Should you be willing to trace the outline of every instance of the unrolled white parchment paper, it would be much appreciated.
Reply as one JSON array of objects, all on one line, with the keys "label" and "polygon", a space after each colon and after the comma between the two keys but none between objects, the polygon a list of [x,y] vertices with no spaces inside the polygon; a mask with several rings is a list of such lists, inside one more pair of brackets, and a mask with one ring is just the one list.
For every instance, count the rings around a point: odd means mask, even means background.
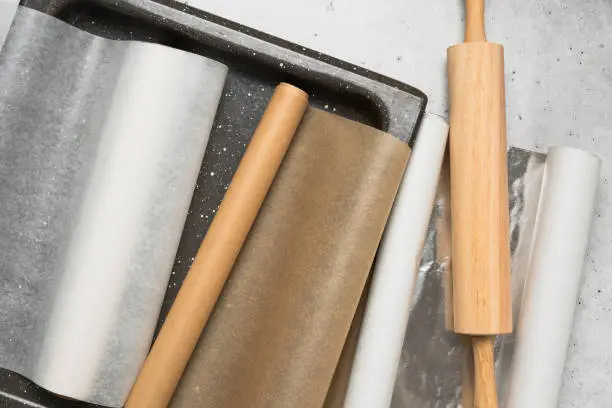
[{"label": "unrolled white parchment paper", "polygon": [[196,55],[153,44],[114,41],[97,37],[39,12],[20,7],[0,58],[0,366],[24,375],[50,391],[67,397],[114,407],[121,407],[149,348],[157,318],[227,72],[225,65]]}]

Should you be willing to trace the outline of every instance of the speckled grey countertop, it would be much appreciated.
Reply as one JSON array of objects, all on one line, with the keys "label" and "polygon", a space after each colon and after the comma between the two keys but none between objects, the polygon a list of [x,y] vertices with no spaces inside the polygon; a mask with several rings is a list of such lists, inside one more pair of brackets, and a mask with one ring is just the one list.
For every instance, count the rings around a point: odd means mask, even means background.
[{"label": "speckled grey countertop", "polygon": [[[488,40],[505,45],[507,88],[508,138],[512,145],[544,151],[548,145],[567,145],[591,151],[603,159],[602,182],[580,298],[567,362],[560,407],[600,408],[610,406],[612,388],[607,386],[612,380],[612,230],[611,187],[612,123],[612,0],[487,0]],[[458,0],[315,0],[305,1],[263,0],[252,2],[241,0],[187,0],[191,5],[395,78],[419,88],[429,95],[428,111],[447,115],[445,71],[446,46],[462,41],[462,2]]]}]

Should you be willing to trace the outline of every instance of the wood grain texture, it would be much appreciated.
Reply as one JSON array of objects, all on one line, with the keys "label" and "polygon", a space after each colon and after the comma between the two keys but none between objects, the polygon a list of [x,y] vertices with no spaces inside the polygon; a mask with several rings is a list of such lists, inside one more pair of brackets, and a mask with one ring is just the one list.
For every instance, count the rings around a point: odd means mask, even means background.
[{"label": "wood grain texture", "polygon": [[251,140],[213,221],[201,245],[191,268],[178,294],[135,384],[132,389],[126,404],[127,408],[162,408],[167,406],[227,279],[233,265],[248,234],[305,111],[308,104],[307,94],[289,84],[279,84]]},{"label": "wood grain texture", "polygon": [[489,336],[476,336],[472,338],[472,345],[474,356],[474,408],[498,408],[498,403],[496,385],[495,381],[494,358],[494,338]]},{"label": "wood grain texture", "polygon": [[[472,343],[474,358],[474,385],[473,402],[475,408],[498,408],[494,366],[493,337],[486,336],[512,332],[512,315],[510,275],[509,217],[506,145],[504,66],[503,49],[500,45],[486,42],[484,22],[484,0],[465,0],[466,14],[465,43],[450,47],[447,52],[450,107],[450,152],[451,186],[452,242],[453,328],[456,332],[473,336]],[[468,390],[462,395],[467,405],[472,396]],[[470,385],[469,377],[464,371],[464,383]]]},{"label": "wood grain texture", "polygon": [[486,42],[469,42],[448,48],[448,69],[451,116],[450,138],[452,235],[454,318],[454,330],[459,333],[475,335],[487,335],[511,332],[512,328],[510,285],[509,219],[508,197],[503,49],[500,45]]},{"label": "wood grain texture", "polygon": [[465,42],[482,42],[486,41],[484,22],[484,0],[465,0],[466,23],[465,26]]}]

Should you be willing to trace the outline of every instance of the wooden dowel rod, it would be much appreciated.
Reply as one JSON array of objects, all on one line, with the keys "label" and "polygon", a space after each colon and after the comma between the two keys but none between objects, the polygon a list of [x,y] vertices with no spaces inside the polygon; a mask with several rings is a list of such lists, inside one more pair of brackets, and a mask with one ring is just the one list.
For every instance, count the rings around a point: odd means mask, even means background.
[{"label": "wooden dowel rod", "polygon": [[465,42],[482,42],[486,41],[484,21],[484,0],[465,0],[465,11],[466,15],[465,34]]},{"label": "wooden dowel rod", "polygon": [[213,221],[200,247],[190,270],[185,279],[157,338],[128,397],[126,408],[163,408],[167,407],[230,272],[300,122],[308,104],[308,97],[306,93],[288,84],[279,84],[251,140]]},{"label": "wooden dowel rod", "polygon": [[474,382],[474,408],[497,408],[498,404],[494,366],[494,337],[486,336],[475,336],[471,338],[474,356],[474,367],[475,371]]}]

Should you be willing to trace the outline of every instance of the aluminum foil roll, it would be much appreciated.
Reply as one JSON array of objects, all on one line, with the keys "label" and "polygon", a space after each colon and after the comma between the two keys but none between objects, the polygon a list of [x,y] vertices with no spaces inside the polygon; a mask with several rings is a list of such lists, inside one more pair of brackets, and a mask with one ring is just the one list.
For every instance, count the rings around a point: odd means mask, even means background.
[{"label": "aluminum foil roll", "polygon": [[[450,233],[449,173],[447,162],[443,167],[439,185],[438,194],[414,287],[411,310],[393,397],[392,408],[434,408],[471,407],[469,385],[473,372],[470,342],[465,337],[452,332],[452,288]],[[546,155],[511,147],[508,152],[512,273],[513,317],[516,322],[521,301],[541,187]],[[514,335],[497,337],[496,348],[496,368],[499,387],[503,385],[508,375],[514,342]],[[500,402],[505,390],[500,389]]]}]

